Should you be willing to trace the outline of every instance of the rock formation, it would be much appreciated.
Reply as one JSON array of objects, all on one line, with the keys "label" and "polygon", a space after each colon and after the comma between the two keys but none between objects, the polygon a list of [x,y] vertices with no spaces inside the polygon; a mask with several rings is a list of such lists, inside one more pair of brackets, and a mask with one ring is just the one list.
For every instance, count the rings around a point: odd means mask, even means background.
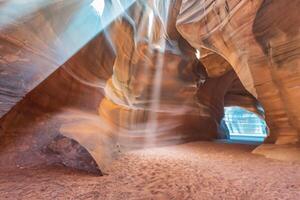
[{"label": "rock formation", "polygon": [[256,97],[262,104],[266,113],[266,119],[271,132],[268,141],[280,144],[293,143],[299,141],[299,131],[298,112],[297,107],[294,101],[299,92],[296,88],[299,83],[299,76],[297,72],[299,67],[299,54],[297,50],[299,46],[299,29],[295,27],[299,24],[299,17],[295,8],[299,7],[300,1],[287,2],[282,0],[276,1],[267,0],[253,1],[236,1],[232,0],[226,1],[186,1],[182,2],[180,13],[177,20],[177,27],[184,37],[193,47],[205,52],[208,51],[202,49],[208,49],[218,54],[228,61],[236,72],[246,89]]},{"label": "rock formation", "polygon": [[[300,19],[295,8],[299,7],[300,1],[268,0],[249,1],[243,0],[162,0],[160,1],[105,1],[104,13],[96,12],[91,5],[92,1],[73,1],[69,3],[58,1],[41,5],[33,12],[19,19],[15,17],[16,13],[8,12],[7,5],[0,5],[0,9],[7,11],[0,14],[6,18],[12,17],[15,21],[0,20],[0,131],[0,160],[1,165],[19,165],[30,166],[42,163],[60,163],[73,167],[99,173],[90,158],[93,158],[102,172],[106,171],[110,161],[119,151],[150,146],[174,144],[197,140],[212,140],[219,137],[218,128],[224,113],[224,106],[240,106],[265,118],[271,133],[265,142],[280,144],[294,144],[299,142],[300,118],[297,105],[299,94],[299,29]],[[78,150],[68,153],[64,150],[72,147]],[[264,107],[265,113],[259,111],[260,104]],[[80,160],[83,154],[87,159]]]}]

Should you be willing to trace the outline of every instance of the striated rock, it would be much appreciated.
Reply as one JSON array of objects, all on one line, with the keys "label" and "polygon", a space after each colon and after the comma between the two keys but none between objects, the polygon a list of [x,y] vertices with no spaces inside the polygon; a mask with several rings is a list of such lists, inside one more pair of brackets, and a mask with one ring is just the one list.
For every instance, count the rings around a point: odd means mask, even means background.
[{"label": "striated rock", "polygon": [[[1,118],[0,123],[2,128],[0,133],[1,137],[0,154],[1,159],[0,166],[13,166],[17,164],[24,167],[29,167],[44,164],[51,164],[59,162],[64,162],[62,153],[59,161],[55,156],[44,151],[45,147],[58,137],[66,136],[73,140],[72,135],[66,135],[69,131],[68,125],[73,125],[74,129],[80,130],[77,126],[82,123],[86,124],[85,130],[81,130],[81,134],[85,136],[87,128],[92,127],[95,134],[100,134],[99,129],[95,129],[95,124],[101,125],[102,123],[97,114],[97,109],[99,102],[103,97],[103,88],[106,80],[112,73],[112,63],[114,55],[102,33],[91,41],[48,78],[33,90],[8,113],[5,117]],[[89,126],[87,122],[94,125]],[[81,148],[86,147],[81,144]]]},{"label": "striated rock", "polygon": [[[82,0],[66,1],[56,0],[52,1],[47,0],[29,3],[24,1],[8,1],[0,5],[0,118],[4,115],[23,98],[23,97],[47,78],[56,70],[95,37],[123,11],[115,10],[110,14],[111,18],[105,18],[105,22],[101,20],[100,16],[92,6],[93,0],[80,1]],[[128,0],[121,3],[125,9],[132,4],[133,1]],[[101,56],[101,51],[108,50],[104,45],[98,54]],[[102,70],[99,71],[93,73],[99,74]],[[102,47],[97,45],[97,49]],[[92,51],[96,52],[96,48]]]},{"label": "striated rock", "polygon": [[[70,4],[61,1],[38,3],[32,7],[32,3],[26,7],[26,3],[20,3],[8,2],[0,6],[0,45],[0,73],[0,115],[1,117],[9,111],[14,106],[29,92],[33,89],[53,72],[68,59],[72,54],[66,49],[74,44],[70,37],[67,39],[64,35],[66,28],[70,26],[68,19],[74,17],[83,4],[76,0]],[[9,11],[10,9],[19,11],[19,13],[14,13],[17,11]]]},{"label": "striated rock", "polygon": [[223,75],[227,72],[231,70],[232,70],[232,66],[222,57],[220,55],[213,52],[205,49],[201,49],[200,51],[199,49],[201,63],[203,64],[209,77],[213,78],[215,77],[219,77]]},{"label": "striated rock", "polygon": [[[168,19],[164,18],[163,14],[169,10],[159,10],[162,9],[171,9],[168,7],[160,6],[139,2],[128,11],[127,15],[121,18],[112,24],[110,28],[110,35],[116,51],[113,74],[111,78],[106,84],[105,93],[106,98],[101,102],[99,110],[100,115],[106,119],[115,127],[114,131],[120,139],[120,143],[124,148],[153,145],[177,143],[194,140],[198,138],[211,138],[210,134],[201,134],[201,130],[206,126],[205,122],[212,119],[204,113],[199,113],[197,103],[194,99],[194,94],[196,90],[194,79],[193,69],[198,65],[194,49],[189,46],[181,37],[178,32],[174,32],[175,25],[175,21],[173,21],[172,37],[168,37],[168,32],[164,28],[165,23]],[[139,26],[139,23],[148,24],[153,20],[153,26]],[[208,127],[209,132],[215,131]],[[120,33],[123,37],[118,37]],[[144,9],[142,13],[140,9]],[[172,26],[169,22],[169,27]]]},{"label": "striated rock", "polygon": [[[109,170],[110,162],[120,152],[131,149],[174,144],[198,140],[213,140],[219,136],[218,129],[220,122],[224,115],[224,106],[240,106],[265,118],[271,131],[266,142],[280,144],[291,144],[299,141],[299,111],[298,106],[299,92],[299,16],[296,9],[300,1],[268,0],[247,1],[243,0],[196,0],[140,1],[129,1],[105,1],[105,11],[96,10],[91,5],[92,1],[78,2],[55,1],[46,3],[22,17],[22,23],[17,23],[16,14],[8,12],[0,2],[1,16],[6,16],[0,22],[0,136],[0,164],[30,166],[58,163],[68,166],[89,171],[98,172],[97,167],[104,173]],[[260,110],[261,104],[265,111],[265,116]]]},{"label": "striated rock", "polygon": [[262,103],[266,113],[266,118],[271,133],[268,142],[285,143],[293,143],[299,141],[299,128],[298,106],[294,103],[300,92],[296,89],[299,84],[298,72],[299,64],[299,52],[296,50],[300,43],[298,42],[299,30],[297,24],[299,25],[299,17],[296,13],[299,6],[299,1],[287,2],[283,0],[275,1],[270,0],[250,1],[239,1],[233,0],[223,1],[219,0],[213,1],[182,1],[180,14],[177,19],[177,28],[184,37],[194,48],[201,49],[203,48],[208,49],[218,54],[228,61],[235,71],[246,89]]}]

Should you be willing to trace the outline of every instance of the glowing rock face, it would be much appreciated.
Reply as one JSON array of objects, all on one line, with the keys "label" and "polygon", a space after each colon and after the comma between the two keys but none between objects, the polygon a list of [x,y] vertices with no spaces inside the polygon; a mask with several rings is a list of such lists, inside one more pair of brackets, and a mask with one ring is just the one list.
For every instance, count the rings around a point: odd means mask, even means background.
[{"label": "glowing rock face", "polygon": [[[194,79],[197,75],[193,75],[193,69],[197,67],[198,63],[192,48],[182,39],[168,37],[163,19],[169,15],[161,16],[158,9],[168,9],[164,11],[168,13],[169,7],[164,6],[160,7],[146,3],[142,5],[138,2],[136,7],[131,8],[126,16],[113,23],[109,30],[109,35],[116,53],[116,57],[113,69],[113,74],[110,80],[108,80],[105,89],[105,94],[106,98],[101,102],[99,110],[101,115],[110,121],[118,128],[115,131],[120,138],[132,138],[136,141],[134,145],[138,146],[140,142],[152,145],[161,143],[180,142],[193,139],[196,137],[202,138],[201,134],[196,135],[197,130],[201,130],[201,126],[194,125],[194,130],[187,129],[190,125],[189,121],[195,121],[200,120],[201,115],[197,114],[197,107],[196,102],[193,97],[196,90]],[[121,143],[126,146],[128,142]]]},{"label": "glowing rock face", "polygon": [[91,5],[91,1],[84,1],[78,0],[70,1],[32,0],[28,2],[16,0],[9,0],[0,4],[0,47],[1,51],[0,64],[0,72],[5,71],[4,73],[0,73],[0,117],[4,116],[7,112],[19,102],[23,97],[37,86],[68,60],[91,40],[99,34],[134,2],[133,0],[115,1],[113,3],[105,3],[106,8],[103,12],[100,19],[99,13],[102,9],[101,0],[93,1],[97,11]]},{"label": "glowing rock face", "polygon": [[[241,84],[229,63],[217,54],[209,51],[200,53],[200,58],[196,57],[196,52],[181,36],[176,30],[176,20],[177,14],[179,6],[178,1],[162,2],[155,4],[137,2],[126,14],[111,25],[107,34],[116,53],[113,69],[113,75],[107,82],[105,88],[105,97],[100,104],[99,111],[100,116],[106,119],[113,128],[112,132],[119,138],[119,143],[126,148],[148,145],[157,145],[183,142],[198,139],[209,139],[216,138],[218,133],[218,126],[224,114],[224,106],[231,101],[231,104],[243,106],[254,111],[256,107],[256,100]],[[249,99],[248,105],[236,102],[232,97],[242,96]],[[237,87],[231,95],[225,96],[233,87]],[[203,64],[199,63],[199,58]]]}]

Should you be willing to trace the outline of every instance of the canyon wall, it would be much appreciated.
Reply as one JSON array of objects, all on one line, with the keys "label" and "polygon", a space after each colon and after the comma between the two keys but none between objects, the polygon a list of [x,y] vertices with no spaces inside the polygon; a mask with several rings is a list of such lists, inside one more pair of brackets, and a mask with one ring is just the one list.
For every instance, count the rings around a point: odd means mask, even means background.
[{"label": "canyon wall", "polygon": [[280,0],[276,1],[268,0],[251,1],[243,0],[233,0],[221,1],[223,0],[191,1],[186,0],[182,2],[180,13],[177,19],[177,28],[187,41],[195,48],[202,52],[209,50],[218,54],[228,61],[239,77],[246,89],[262,103],[266,113],[266,119],[271,133],[267,141],[271,142],[275,142],[279,144],[294,143],[299,141],[299,107],[296,103],[300,93],[298,89],[299,83],[299,29],[300,19],[296,8],[299,8],[300,1],[288,1]]},{"label": "canyon wall", "polygon": [[[270,132],[267,142],[282,144],[298,142],[299,136],[298,132],[299,124],[297,103],[299,78],[298,68],[299,30],[293,24],[299,24],[299,19],[294,8],[300,5],[298,0],[286,3],[280,0],[275,1],[213,0],[172,0],[168,1],[131,1],[123,1],[123,10],[113,12],[114,4],[104,1],[111,6],[105,8],[103,13],[115,13],[111,18],[100,16],[91,5],[92,1],[67,3],[62,0],[37,8],[35,12],[22,18],[21,23],[0,21],[0,77],[0,166],[11,165],[30,166],[45,163],[51,164],[57,163],[94,172],[100,170],[105,173],[110,161],[120,152],[135,148],[175,144],[198,140],[213,140],[219,137],[219,126],[224,114],[224,106],[240,106],[265,118],[260,109],[260,102],[264,109]],[[290,13],[286,18],[280,17],[284,11]],[[108,20],[107,24],[103,23],[104,18]],[[16,14],[8,12],[8,16]]]},{"label": "canyon wall", "polygon": [[[92,0],[83,1],[77,0],[72,1],[50,0],[39,0],[34,2],[16,1],[5,1],[0,4],[0,107],[0,118],[4,115],[24,97],[29,92],[37,86],[98,34],[124,11],[112,7],[103,13],[103,20],[92,6]],[[119,4],[125,9],[132,4],[133,1],[127,0]],[[108,17],[107,11],[111,12]]]},{"label": "canyon wall", "polygon": [[[81,169],[83,168],[88,171],[95,171],[95,166],[87,163],[87,154],[82,152],[87,151],[81,145],[73,147],[75,141],[64,139],[63,136],[68,138],[69,126],[73,127],[72,132],[80,132],[81,135],[86,135],[90,132],[99,134],[103,134],[100,129],[103,123],[99,117],[97,111],[99,103],[103,97],[105,81],[112,75],[112,70],[113,60],[115,56],[103,34],[100,34],[85,46],[58,69],[29,93],[7,114],[0,119],[1,131],[1,143],[0,147],[1,167],[18,165],[24,167],[39,165],[45,163],[60,163],[72,167]],[[71,148],[76,152],[69,152]],[[63,152],[57,152],[59,148]],[[80,162],[81,158],[86,161]],[[86,167],[81,164],[85,162]]]}]

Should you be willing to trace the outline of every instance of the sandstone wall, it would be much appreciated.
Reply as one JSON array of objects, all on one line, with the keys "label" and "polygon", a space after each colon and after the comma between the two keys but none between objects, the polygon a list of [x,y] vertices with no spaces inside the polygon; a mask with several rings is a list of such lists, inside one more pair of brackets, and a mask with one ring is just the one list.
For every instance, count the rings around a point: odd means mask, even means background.
[{"label": "sandstone wall", "polygon": [[246,89],[256,97],[262,104],[266,112],[266,117],[271,134],[267,141],[279,143],[293,143],[299,141],[299,112],[296,104],[299,94],[298,88],[299,82],[299,54],[297,49],[299,49],[299,17],[296,13],[300,1],[286,1],[282,0],[276,1],[267,0],[261,1],[232,0],[224,1],[218,0],[196,1],[186,1],[182,2],[180,14],[177,19],[177,26],[179,31],[189,42],[192,46],[198,49],[208,49],[215,52],[220,55],[229,62],[236,72]]},{"label": "sandstone wall", "polygon": [[[266,118],[271,131],[268,141],[280,143],[292,143],[298,140],[298,111],[297,107],[298,87],[298,29],[291,26],[299,22],[293,8],[300,5],[298,0],[284,4],[283,1],[240,1],[236,0],[218,1],[175,0],[173,1],[138,1],[117,18],[100,34],[99,16],[90,6],[90,2],[80,3],[76,2],[66,3],[59,1],[38,10],[21,24],[16,24],[0,30],[0,64],[1,68],[0,91],[0,116],[6,114],[0,121],[1,135],[1,165],[28,165],[57,162],[76,167],[77,155],[69,154],[64,151],[70,145],[76,149],[75,154],[79,152],[94,158],[84,162],[96,161],[101,170],[105,170],[109,162],[118,151],[156,145],[167,145],[203,139],[208,140],[218,138],[218,126],[224,114],[224,106],[241,106],[264,117],[258,108],[260,100],[266,112]],[[278,9],[283,7],[292,13],[285,18],[279,16]],[[93,22],[85,25],[86,16],[79,24],[76,18],[85,15]],[[276,16],[276,25],[273,25],[272,16]],[[196,49],[200,51],[200,58],[196,57]],[[62,156],[54,156],[55,151]],[[72,31],[66,31],[70,25]]]}]

